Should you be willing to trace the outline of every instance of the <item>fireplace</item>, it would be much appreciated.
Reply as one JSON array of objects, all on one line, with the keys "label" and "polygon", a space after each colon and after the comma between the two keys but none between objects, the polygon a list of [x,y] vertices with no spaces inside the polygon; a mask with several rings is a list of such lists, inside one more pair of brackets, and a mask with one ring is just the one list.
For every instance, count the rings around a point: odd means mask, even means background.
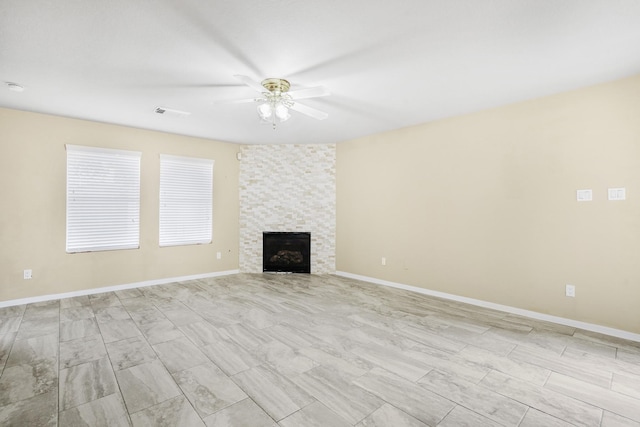
[{"label": "fireplace", "polygon": [[310,233],[306,232],[263,232],[263,272],[272,272],[310,273],[311,269],[310,254],[310,246],[311,240]]}]

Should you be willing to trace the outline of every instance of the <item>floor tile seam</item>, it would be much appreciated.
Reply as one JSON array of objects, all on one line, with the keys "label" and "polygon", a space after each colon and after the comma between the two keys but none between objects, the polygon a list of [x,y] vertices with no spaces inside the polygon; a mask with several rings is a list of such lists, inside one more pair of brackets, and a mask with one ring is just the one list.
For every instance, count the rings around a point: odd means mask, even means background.
[{"label": "floor tile seam", "polygon": [[[425,355],[433,358],[443,363],[447,363],[453,365],[453,367],[468,368],[469,366],[454,360],[448,359],[443,358],[433,354],[424,353]],[[417,359],[411,355],[406,353],[405,351],[401,351],[402,354],[410,358],[425,364],[431,368],[431,370],[436,370],[441,372],[438,367],[433,365],[426,361]],[[471,369],[475,368],[492,369],[485,366],[470,362],[473,366]],[[447,355],[453,357],[458,356],[458,353],[452,353]],[[414,350],[414,352],[421,352],[418,350]],[[419,378],[416,382],[423,378],[423,377]],[[483,377],[488,374],[488,371]],[[429,373],[427,372],[425,376]]]},{"label": "floor tile seam", "polygon": [[[630,418],[627,416],[623,415],[611,410],[603,408],[603,413],[601,418],[601,422],[604,421],[604,417],[605,413],[608,413],[613,414],[629,422],[629,425],[633,425],[634,426],[638,424],[640,424],[640,419],[634,419]],[[625,426],[620,425],[623,427]]]},{"label": "floor tile seam", "polygon": [[6,318],[10,319],[15,318],[19,318],[18,324],[15,326],[15,330],[11,331],[8,331],[4,334],[2,335],[5,335],[9,333],[15,333],[17,337],[17,334],[23,321],[24,321],[24,315],[20,315],[18,316],[9,316],[5,318],[0,319],[1,320],[5,320]]},{"label": "floor tile seam", "polygon": [[[436,347],[432,342],[427,343],[418,341],[410,337],[406,337],[411,341],[415,341],[417,345],[420,345],[426,347],[445,353],[450,356],[454,356],[459,354],[462,351],[467,348],[470,344],[457,340],[448,338],[446,337],[442,337],[443,339],[457,343],[461,344],[464,346],[458,350],[450,350],[443,348]],[[432,357],[438,357],[437,355]],[[415,346],[411,348],[413,349],[415,347]]]},{"label": "floor tile seam", "polygon": [[583,340],[598,344],[610,346],[623,351],[630,351],[636,353],[640,352],[640,342],[608,335],[601,333],[578,329],[575,333],[585,333],[597,335],[597,337],[595,336],[585,334],[578,337]]},{"label": "floor tile seam", "polygon": [[361,422],[365,419],[372,415],[374,413],[382,408],[385,404],[389,405],[402,412],[406,414],[406,412],[398,408],[394,405],[378,396],[374,395],[368,391],[359,386],[355,384],[353,384],[353,385],[379,399],[382,403],[382,404],[365,415],[359,420],[355,423],[353,424],[355,425],[359,424]]},{"label": "floor tile seam", "polygon": [[[615,382],[615,378],[616,374],[617,376],[625,378],[625,377],[633,382],[637,382],[639,386],[640,386],[640,375],[629,374],[635,378],[631,378],[627,376],[628,375],[618,373],[614,373],[614,375],[612,379],[611,388],[612,392],[617,390],[613,390],[614,380]],[[632,396],[626,393],[617,391],[619,392],[618,393],[624,394],[638,400],[640,406],[640,397]],[[638,391],[639,395],[640,396],[640,387],[639,387],[637,391]],[[620,382],[619,380],[618,383]]]},{"label": "floor tile seam", "polygon": [[[465,388],[461,391],[463,395],[460,401],[455,400],[450,397],[440,393],[426,386],[426,384],[419,381],[428,375],[428,373],[415,382],[415,384],[422,388],[456,404],[462,406],[471,411],[478,412],[467,406],[462,402],[462,398],[464,398],[467,393],[467,386],[462,386]],[[500,394],[483,386],[479,383],[490,373],[486,373],[484,377],[476,383],[470,382],[470,387],[477,387],[482,388],[495,394]],[[437,368],[432,369],[432,371],[435,371],[444,375],[448,375]],[[499,395],[506,398],[516,401],[515,400],[501,394]],[[487,415],[483,417],[488,418]]]},{"label": "floor tile seam", "polygon": [[98,324],[103,323],[108,323],[113,321],[124,320],[133,320],[130,314],[126,308],[127,307],[121,306],[115,306],[111,307],[107,307],[99,310],[103,310],[109,309],[115,307],[122,307],[122,311],[123,309],[129,318],[124,319],[116,318],[111,317],[104,320],[100,318],[101,314],[95,313],[94,314],[96,321]]},{"label": "floor tile seam", "polygon": [[[125,400],[120,383],[116,374],[116,370],[114,366],[113,361],[108,349],[107,344],[104,339],[98,325],[99,334],[100,338],[103,342],[106,352],[107,356],[106,356],[109,360],[109,364],[112,371],[113,376],[117,390],[114,394],[118,393],[121,401],[125,409],[128,421],[130,425],[132,425],[131,414]],[[96,324],[98,323],[96,320]]]},{"label": "floor tile seam", "polygon": [[[551,374],[556,374],[568,377],[573,379],[582,381],[582,379],[568,374],[567,372],[560,372],[559,370],[549,367],[545,368],[539,365],[532,365],[537,366],[541,368],[548,369],[549,373],[545,379],[541,387],[544,388],[547,384],[551,378]],[[523,381],[516,377],[506,372],[499,371],[503,374]],[[586,383],[594,386],[601,387],[597,385],[587,381],[583,381]],[[520,362],[526,362],[525,360]],[[528,384],[536,385],[532,383]]]},{"label": "floor tile seam", "polygon": [[[553,371],[547,367],[536,365],[524,360],[514,359],[510,358],[509,355],[513,350],[513,348],[508,355],[502,356],[498,355],[494,356],[498,359],[504,359],[507,361],[525,369],[540,370],[548,371],[544,373],[545,377],[545,383]],[[479,365],[479,366],[488,368],[491,370],[499,372],[504,374],[514,376],[509,373],[511,372],[506,372],[495,365],[493,366]],[[478,382],[480,382],[490,373],[488,373]],[[513,377],[525,381],[527,381],[519,377]]]},{"label": "floor tile seam", "polygon": [[[556,374],[565,376],[574,379],[582,381],[590,385],[601,387],[600,385],[593,382],[584,380],[584,376],[581,376],[577,373],[573,373],[569,371],[572,369],[582,370],[589,373],[593,373],[593,371],[586,367],[584,368],[580,367],[576,368],[571,366],[568,370],[561,371],[554,367],[546,367],[550,372],[546,379],[545,386],[552,374]],[[602,373],[607,373],[605,372],[597,372],[596,376],[602,379],[607,381],[609,385],[607,389],[611,389],[612,377],[612,373],[608,374],[610,378],[607,378],[603,375],[599,375]]]},{"label": "floor tile seam", "polygon": [[[133,413],[137,413],[155,406],[168,401],[179,396],[183,396],[186,400],[187,398],[171,374],[167,369],[162,363],[160,359],[156,359],[156,360],[137,365],[117,371],[118,372],[122,372],[129,369],[140,366],[144,364],[149,364],[153,363],[157,361],[161,363],[163,368],[172,380],[179,391],[179,394],[167,398],[159,402],[156,402],[139,410]],[[132,414],[128,406],[118,379],[118,375],[116,375],[116,371],[114,370],[114,374],[122,400],[129,415],[129,418]]]},{"label": "floor tile seam", "polygon": [[[176,383],[181,393],[183,398],[189,405],[193,411],[200,419],[205,426],[206,424],[204,419],[209,416],[214,414],[211,414],[204,417],[200,415],[195,406],[188,397],[184,391],[180,386],[180,385]],[[179,396],[176,396],[165,400],[165,402],[169,400],[177,398]],[[175,383],[175,378],[174,381]],[[154,406],[156,405],[151,405]]]},{"label": "floor tile seam", "polygon": [[[568,337],[567,347],[571,348],[578,349],[578,347],[572,346],[569,344],[576,344],[580,343],[584,346],[591,345],[591,346],[604,347],[614,350],[616,354],[619,349],[619,347],[615,345],[611,344],[600,343],[572,335]],[[615,354],[610,358],[614,359],[617,358]],[[588,353],[596,355],[598,354],[586,351]]]},{"label": "floor tile seam", "polygon": [[[119,394],[119,390],[114,391],[114,392],[96,399],[81,403],[78,404],[73,406],[68,407],[64,409],[61,409],[59,403],[59,398],[57,403],[58,409],[57,413],[61,414],[61,413],[76,409],[82,406],[91,404],[92,403],[97,401],[98,400]],[[125,401],[122,398],[123,402]]]},{"label": "floor tile seam", "polygon": [[[180,374],[180,373],[204,366],[209,365],[213,365],[224,375],[228,378],[230,377],[214,362],[207,357],[208,362],[206,362],[173,372],[169,371],[169,369],[162,360],[158,354],[158,359],[163,365],[169,374],[174,380],[179,387],[179,385],[175,379],[174,375]],[[205,356],[207,355],[203,353]]]},{"label": "floor tile seam", "polygon": [[[242,374],[248,371],[256,368],[255,366],[244,371],[239,372],[233,375],[228,377],[234,384],[242,390],[245,394],[250,399],[271,418],[277,424],[279,424],[279,421],[302,409],[298,404],[292,401],[294,405],[298,407],[298,409],[292,413],[285,416],[279,419],[274,418],[267,409],[262,406],[253,398],[252,394],[243,388],[242,384],[239,383],[237,376]],[[262,366],[261,364],[257,366]]]},{"label": "floor tile seam", "polygon": [[[606,377],[612,377],[614,371],[601,370],[597,367],[594,371],[594,366],[588,366],[576,365],[572,362],[578,362],[580,361],[563,359],[562,356],[555,357],[555,355],[550,357],[534,355],[535,360],[540,360],[539,363],[535,363],[529,360],[524,360],[516,355],[512,356],[512,352],[516,350],[515,348],[509,353],[509,357],[512,361],[520,363],[525,363],[555,372],[559,374],[570,376],[566,372],[561,372],[556,368],[552,367],[548,367],[547,363],[567,364],[568,369],[582,370],[591,374],[594,374],[599,377],[611,381],[611,378]],[[591,364],[597,364],[594,362],[589,362]],[[575,379],[581,379],[580,377]]]},{"label": "floor tile seam", "polygon": [[[565,419],[560,418],[543,410],[544,409],[536,408],[529,405],[526,412],[518,425],[519,426],[521,425],[529,411],[533,410],[544,414],[547,416],[566,424],[577,427],[584,427],[584,424],[577,424]],[[601,411],[600,418],[598,425],[599,427],[601,424],[603,415],[605,411]]]},{"label": "floor tile seam", "polygon": [[7,357],[3,365],[0,370],[0,380],[4,374],[6,367],[7,364],[9,360],[17,339],[18,333],[19,332],[15,331],[15,334],[11,342],[10,348],[9,349],[7,353]]},{"label": "floor tile seam", "polygon": [[25,309],[19,314],[17,315],[13,313],[10,315],[0,314],[0,321],[1,321],[7,318],[15,317],[19,317],[23,316],[27,304],[23,304],[16,306],[12,306],[0,308],[0,312],[6,311],[10,311],[6,309],[12,309],[12,308],[24,306]]},{"label": "floor tile seam", "polygon": [[108,353],[105,346],[105,354],[100,357],[82,361],[78,363],[71,365],[67,366],[63,366],[61,365],[62,361],[63,360],[59,358],[58,365],[58,369],[61,370],[68,369],[87,363],[93,362],[99,360],[108,356]]},{"label": "floor tile seam", "polygon": [[[351,380],[346,382],[352,387],[356,387],[363,392],[368,394],[378,399],[383,402],[382,404],[371,411],[355,422],[353,425],[357,424],[369,416],[374,412],[381,408],[386,403],[391,404],[385,400],[354,383],[354,381],[366,374],[363,374]],[[316,394],[312,391],[299,384],[298,382],[292,379],[291,381],[300,388],[325,406],[330,409],[332,405],[329,403],[324,401],[323,397]],[[313,370],[317,368],[322,367],[322,365],[320,365],[296,376],[299,377],[304,374],[306,374]],[[336,388],[332,382],[330,385],[330,389]]]},{"label": "floor tile seam", "polygon": [[455,409],[455,408],[460,405],[454,404],[454,406],[450,409],[447,412],[437,423],[436,426],[440,425],[440,423],[446,419]]},{"label": "floor tile seam", "polygon": [[[594,403],[575,396],[569,395],[559,391],[555,390],[551,387],[546,390],[554,391],[556,392],[580,401],[586,404],[597,407],[604,410],[615,413],[623,417],[628,418],[628,417],[613,410],[609,408],[606,408],[599,403],[598,405],[594,404]],[[614,395],[618,395],[625,400],[628,398],[633,400],[638,401],[638,407],[640,407],[640,399],[628,395],[617,391],[584,381],[588,385],[592,387],[600,388],[604,391],[608,392]],[[558,375],[570,378],[575,380],[582,381],[582,380],[574,378],[564,374],[560,373],[555,373]],[[640,417],[635,421],[640,423]],[[548,381],[546,382],[544,387],[547,387]],[[598,397],[602,395],[596,395]]]},{"label": "floor tile seam", "polygon": [[[600,407],[573,397],[561,392],[547,388],[544,386],[539,386],[512,376],[508,374],[499,373],[519,382],[524,382],[535,390],[537,396],[542,396],[544,392],[553,394],[554,395],[558,395],[577,403],[596,409],[600,411],[600,417],[602,417],[602,413],[604,409]],[[500,390],[495,390],[491,388],[487,387],[484,384],[480,383],[478,385],[488,390],[516,401],[524,405],[532,408],[541,412],[547,413],[541,408],[526,402],[522,401],[515,397],[509,396]],[[561,420],[573,425],[573,423],[567,419],[561,418]],[[547,414],[558,418],[560,418],[551,414]],[[526,396],[530,396],[528,392]]]},{"label": "floor tile seam", "polygon": [[251,400],[255,405],[263,411],[266,416],[268,416],[275,424],[279,423],[266,411],[266,409],[262,407],[259,403],[254,400],[252,396],[248,394],[245,390],[243,390],[247,395],[247,399]]},{"label": "floor tile seam", "polygon": [[259,368],[265,369],[267,371],[272,374],[275,374],[280,380],[277,385],[281,388],[280,385],[281,382],[287,383],[298,389],[302,390],[305,394],[309,394],[301,387],[294,381],[287,376],[281,373],[267,362],[268,361],[264,361],[258,365],[250,367],[243,371],[237,373],[231,376],[227,375],[227,377],[233,381],[244,393],[251,397],[251,395],[238,383],[234,377],[252,370]]},{"label": "floor tile seam", "polygon": [[[57,387],[52,387],[50,390],[38,393],[35,394],[28,397],[16,400],[15,401],[11,401],[5,405],[0,405],[0,414],[2,413],[3,409],[8,407],[12,405],[15,405],[21,402],[24,402],[39,396],[45,394],[49,393],[53,391],[56,391],[56,395],[58,394],[57,391]],[[15,365],[18,366],[20,365]],[[56,401],[57,403],[57,398]]]},{"label": "floor tile seam", "polygon": [[[488,420],[494,423],[504,427],[509,427],[516,426],[520,425],[525,415],[531,407],[527,405],[517,402],[525,407],[526,409],[520,417],[519,421],[514,425],[510,424],[506,424],[503,420],[499,420],[494,417],[493,414],[484,414],[479,412],[468,404],[453,401],[450,399],[448,399],[458,406],[463,408],[471,412],[480,417]],[[445,416],[440,422],[446,418]],[[454,407],[450,412],[453,411]]]},{"label": "floor tile seam", "polygon": [[[60,371],[59,366],[59,343],[56,347],[56,359],[53,364],[55,368],[55,376],[52,383],[59,384]],[[0,378],[1,380],[7,367],[8,362],[16,342],[17,332],[13,340],[8,354],[7,359],[4,364],[0,370]],[[33,363],[20,363],[9,366],[9,368],[16,366],[28,366],[33,368]],[[47,393],[52,390],[43,392],[34,394],[34,395],[27,398],[18,400],[17,402],[29,399],[38,395]],[[37,358],[38,364],[47,359]],[[22,340],[27,340],[32,338],[24,339]]]},{"label": "floor tile seam", "polygon": [[[101,360],[102,359],[108,359],[109,367],[113,376],[113,380],[115,384],[119,386],[117,380],[115,373],[111,364],[108,353],[102,357],[98,359],[88,361],[66,368],[60,370],[58,376],[58,389],[57,387],[58,398],[61,399],[62,397],[61,393],[62,385],[61,380],[62,374],[61,376],[61,371],[68,371],[81,366],[84,365],[92,364]],[[90,400],[74,406],[63,409],[66,410],[80,406],[94,401],[101,398]],[[116,392],[108,394],[110,395]]]},{"label": "floor tile seam", "polygon": [[321,404],[333,414],[338,417],[342,420],[348,425],[352,426],[354,425],[343,419],[339,414],[337,414],[329,408],[322,402],[314,397],[313,396],[313,401],[301,407],[296,403],[296,405],[300,408],[289,414],[278,420],[277,421],[278,425],[281,421],[285,420],[290,417],[297,413],[302,411],[309,406],[315,403],[319,403]]},{"label": "floor tile seam", "polygon": [[[611,368],[610,372],[613,374],[624,375],[630,374],[628,375],[640,376],[640,364],[636,364],[617,359],[613,359],[607,362],[612,365],[609,367]],[[586,360],[585,362],[590,364],[601,365],[603,364],[602,361],[592,360]],[[571,356],[564,356],[568,359],[579,362],[575,357]],[[628,368],[633,369],[637,369],[635,373],[627,370]],[[587,367],[584,368],[587,369]]]},{"label": "floor tile seam", "polygon": [[246,400],[250,400],[252,402],[259,408],[263,411],[265,415],[269,417],[273,422],[273,423],[277,424],[277,421],[261,406],[249,395],[246,391],[242,390],[246,395],[247,396],[243,399],[228,406],[224,408],[222,408],[211,414],[206,416],[207,417],[201,417],[206,426],[206,418],[209,418],[214,416],[219,412],[232,406],[236,404],[238,404]]},{"label": "floor tile seam", "polygon": [[[521,426],[522,424],[522,423],[532,409],[537,410],[528,405],[526,405],[526,409],[527,408],[519,422],[516,426],[517,427]],[[564,420],[559,420],[559,419],[557,420],[562,421]],[[548,415],[550,414],[545,414]]]},{"label": "floor tile seam", "polygon": [[215,363],[207,353],[207,352],[203,351],[205,347],[215,344],[216,343],[209,343],[204,345],[200,345],[193,339],[192,339],[190,335],[185,333],[183,329],[185,325],[179,326],[174,325],[183,335],[187,340],[196,347],[213,363]]},{"label": "floor tile seam", "polygon": [[[500,395],[506,398],[509,398],[527,407],[528,408],[520,422],[521,424],[529,410],[533,409],[537,411],[541,412],[560,420],[565,423],[578,427],[585,427],[581,424],[576,424],[565,418],[561,418],[552,414],[550,414],[541,407],[534,404],[531,404],[514,397],[509,396],[500,391],[487,388],[483,386],[483,387]],[[600,420],[602,417],[603,412],[601,408],[593,407],[600,410]],[[565,397],[570,398],[569,396],[563,395]]]},{"label": "floor tile seam", "polygon": [[122,400],[126,410],[129,419],[131,422],[131,417],[136,414],[138,414],[156,406],[163,404],[169,401],[181,397],[185,399],[194,410],[197,416],[202,420],[202,417],[197,413],[186,396],[180,388],[180,394],[169,397],[161,401],[153,403],[150,405],[138,410],[134,412],[130,412],[130,410],[127,405],[126,400],[122,396]]},{"label": "floor tile seam", "polygon": [[[58,397],[58,402],[57,404],[59,413],[65,412],[70,410],[75,409],[81,406],[86,405],[106,397],[116,394],[120,393],[119,389],[107,395],[91,400],[70,406],[69,406],[64,409],[63,410],[60,404],[61,395],[60,392],[60,388],[59,386],[57,391]],[[115,378],[115,373],[114,376]]]},{"label": "floor tile seam", "polygon": [[[546,389],[555,392],[571,399],[592,407],[598,409],[600,412],[600,422],[601,424],[604,417],[604,413],[607,412],[614,414],[620,417],[631,421],[636,423],[640,423],[640,417],[636,419],[631,418],[626,415],[620,413],[616,410],[610,408],[606,408],[576,397],[565,394],[551,389]],[[568,422],[570,421],[562,420]]]},{"label": "floor tile seam", "polygon": [[[627,397],[638,401],[636,405],[640,407],[640,398],[622,391],[614,390],[613,388],[609,390]],[[640,419],[636,421],[640,422]]]}]

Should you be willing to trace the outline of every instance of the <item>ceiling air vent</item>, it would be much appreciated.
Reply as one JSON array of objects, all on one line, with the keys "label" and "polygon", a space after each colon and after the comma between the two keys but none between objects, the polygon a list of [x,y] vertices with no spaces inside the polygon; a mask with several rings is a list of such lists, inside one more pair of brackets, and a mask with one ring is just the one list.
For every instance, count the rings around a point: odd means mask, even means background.
[{"label": "ceiling air vent", "polygon": [[158,107],[154,110],[156,114],[160,114],[171,117],[183,118],[188,116],[192,113],[183,111],[168,108],[164,107]]}]

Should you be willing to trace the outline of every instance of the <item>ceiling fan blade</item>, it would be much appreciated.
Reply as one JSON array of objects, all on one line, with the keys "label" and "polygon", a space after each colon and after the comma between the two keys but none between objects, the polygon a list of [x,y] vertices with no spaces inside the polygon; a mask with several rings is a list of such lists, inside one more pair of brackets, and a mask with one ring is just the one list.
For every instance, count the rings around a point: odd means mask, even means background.
[{"label": "ceiling fan blade", "polygon": [[223,100],[213,101],[214,104],[229,104],[246,103],[255,102],[259,101],[260,98],[249,98],[245,99],[239,99]]},{"label": "ceiling fan blade", "polygon": [[261,85],[261,84],[250,78],[246,76],[242,75],[234,75],[234,77],[241,81],[246,85],[261,93],[268,92],[268,90]]},{"label": "ceiling fan blade", "polygon": [[323,120],[327,118],[328,114],[324,112],[308,106],[296,102],[289,108],[291,109],[311,117],[319,120]]},{"label": "ceiling fan blade", "polygon": [[331,94],[324,87],[318,86],[320,87],[316,87],[287,92],[292,99],[302,99],[316,97],[326,96]]}]

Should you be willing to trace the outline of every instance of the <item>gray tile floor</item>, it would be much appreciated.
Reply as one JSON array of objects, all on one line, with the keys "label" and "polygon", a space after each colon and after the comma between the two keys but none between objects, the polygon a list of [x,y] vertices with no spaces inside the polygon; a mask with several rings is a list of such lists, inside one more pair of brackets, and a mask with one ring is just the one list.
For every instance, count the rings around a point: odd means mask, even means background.
[{"label": "gray tile floor", "polygon": [[232,276],[128,290],[0,309],[0,426],[279,426],[286,427],[313,426],[521,426],[640,426],[640,344],[435,298],[333,276],[239,274]]}]

